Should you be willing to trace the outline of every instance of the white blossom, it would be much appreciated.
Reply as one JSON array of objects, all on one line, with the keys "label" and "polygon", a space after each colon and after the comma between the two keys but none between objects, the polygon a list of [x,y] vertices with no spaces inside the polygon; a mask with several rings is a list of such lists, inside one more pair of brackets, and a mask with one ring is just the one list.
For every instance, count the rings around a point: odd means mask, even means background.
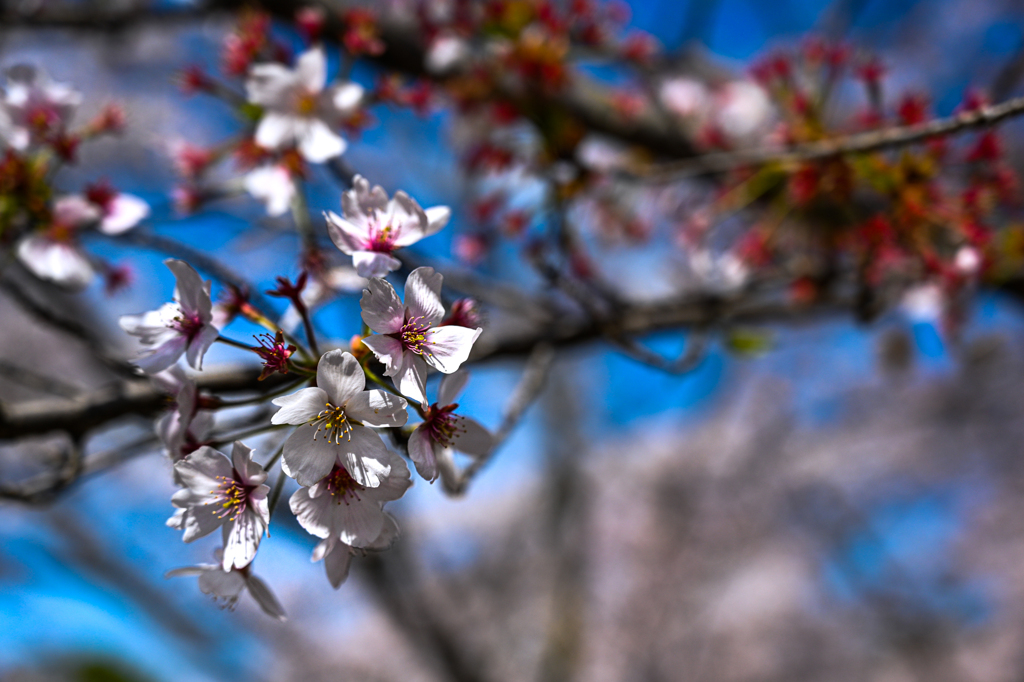
[{"label": "white blossom", "polygon": [[200,447],[213,431],[214,419],[211,411],[199,410],[197,387],[195,381],[188,377],[180,366],[176,364],[168,369],[153,375],[153,381],[168,393],[174,396],[174,408],[156,422],[155,431],[172,463],[176,462]]},{"label": "white blossom", "polygon": [[445,315],[440,295],[443,276],[426,266],[413,271],[406,281],[404,306],[389,282],[379,278],[371,279],[360,301],[363,320],[376,334],[367,337],[362,341],[386,367],[386,375],[395,379],[400,392],[422,403],[426,403],[425,384],[428,365],[446,374],[454,373],[467,360],[472,347],[483,329],[471,329],[455,325],[437,326]]},{"label": "white blossom", "polygon": [[370,488],[358,484],[340,463],[335,462],[329,474],[313,486],[300,488],[290,498],[290,507],[300,525],[309,533],[326,541],[313,554],[314,561],[331,552],[337,543],[359,548],[372,545],[380,536],[385,526],[384,503],[400,498],[411,485],[409,469],[402,458],[389,451],[387,457],[390,473],[378,487]]},{"label": "white blossom", "polygon": [[256,199],[263,203],[268,215],[274,217],[283,215],[288,211],[296,192],[296,186],[289,171],[279,164],[259,166],[247,174],[244,179],[244,185],[247,192]]},{"label": "white blossom", "polygon": [[327,73],[326,58],[322,48],[315,47],[297,57],[294,70],[277,63],[255,64],[250,70],[246,85],[249,102],[264,107],[264,112],[255,132],[255,142],[265,148],[277,150],[295,144],[304,158],[318,164],[342,154],[347,146],[345,140],[332,129],[354,114],[362,104],[364,93],[362,86],[351,82],[326,87]]},{"label": "white blossom", "polygon": [[189,576],[198,576],[200,589],[203,593],[211,596],[216,601],[222,601],[226,608],[233,609],[242,591],[247,590],[263,611],[272,617],[282,621],[286,620],[286,614],[281,604],[265,582],[253,574],[250,565],[240,569],[234,568],[226,571],[221,568],[221,550],[217,551],[218,564],[201,564],[196,566],[173,569],[165,573],[165,578]]},{"label": "white blossom", "polygon": [[427,409],[424,421],[417,425],[408,439],[408,452],[416,467],[418,474],[431,482],[439,475],[438,463],[446,449],[453,449],[477,457],[486,456],[492,449],[494,442],[493,436],[475,420],[455,413],[459,405],[454,402],[464,389],[469,377],[468,371],[460,371],[444,377],[439,388],[438,400]]},{"label": "white blossom", "polygon": [[269,512],[267,498],[270,487],[264,484],[267,474],[261,465],[252,459],[252,450],[239,441],[235,441],[230,458],[211,447],[203,446],[175,464],[175,471],[185,487],[172,496],[172,503],[181,510],[169,519],[168,525],[184,531],[183,541],[190,542],[221,528],[224,542],[222,565],[225,571],[246,566],[254,559],[259,543],[269,524]]},{"label": "white blossom", "polygon": [[371,186],[364,177],[356,175],[353,181],[353,188],[342,194],[343,217],[329,211],[325,215],[331,239],[341,251],[353,257],[353,263],[361,277],[382,277],[402,264],[391,255],[393,251],[410,245],[441,230],[448,223],[451,213],[447,206],[435,206],[425,210],[403,191],[397,191],[391,200],[380,186]]},{"label": "white blossom", "polygon": [[153,347],[152,353],[137,360],[136,365],[146,373],[156,373],[169,367],[184,354],[192,368],[201,370],[203,356],[219,335],[219,331],[212,323],[212,305],[209,283],[204,283],[197,272],[182,260],[168,259],[163,262],[173,271],[177,282],[175,302],[166,304],[159,309],[139,315],[128,315],[120,317],[120,326],[128,333],[139,337],[144,345]]},{"label": "white blossom", "polygon": [[37,145],[52,135],[62,133],[82,100],[81,94],[65,84],[53,81],[44,70],[28,65],[17,65],[6,70],[7,83],[0,97],[0,139],[12,148],[21,151]]},{"label": "white blossom", "polygon": [[728,83],[716,92],[714,118],[717,127],[729,142],[734,145],[755,145],[761,143],[762,138],[768,131],[774,112],[769,95],[762,87],[751,81],[740,80]]},{"label": "white blossom", "polygon": [[469,58],[470,51],[466,40],[450,33],[442,33],[435,37],[431,43],[426,53],[424,62],[426,70],[430,73],[436,75],[444,75],[462,65]]},{"label": "white blossom", "polygon": [[365,374],[359,363],[351,353],[334,350],[322,355],[317,368],[317,386],[301,389],[293,394],[275,399],[273,403],[281,408],[272,418],[273,424],[291,424],[300,426],[284,443],[282,466],[287,474],[304,486],[313,485],[332,472],[336,463],[340,463],[357,484],[371,488],[379,487],[390,474],[392,457],[378,434],[368,427],[403,426],[408,418],[406,400],[380,390],[365,390]]}]

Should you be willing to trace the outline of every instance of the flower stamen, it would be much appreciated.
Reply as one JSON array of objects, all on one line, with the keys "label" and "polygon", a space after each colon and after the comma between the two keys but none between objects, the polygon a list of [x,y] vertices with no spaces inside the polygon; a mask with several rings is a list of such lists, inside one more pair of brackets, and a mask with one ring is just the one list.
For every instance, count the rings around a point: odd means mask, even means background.
[{"label": "flower stamen", "polygon": [[339,445],[343,437],[347,440],[351,441],[353,425],[348,419],[342,406],[334,406],[329,401],[324,409],[310,423],[318,424],[314,439],[315,441],[318,434],[323,431],[328,441]]}]

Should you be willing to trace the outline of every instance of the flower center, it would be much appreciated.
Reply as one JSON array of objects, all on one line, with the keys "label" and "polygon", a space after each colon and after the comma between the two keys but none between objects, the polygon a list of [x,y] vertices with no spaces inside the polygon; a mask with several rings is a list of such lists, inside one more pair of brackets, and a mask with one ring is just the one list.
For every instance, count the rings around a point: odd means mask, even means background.
[{"label": "flower center", "polygon": [[249,488],[233,478],[219,476],[215,479],[221,482],[218,487],[210,491],[215,497],[215,502],[221,507],[214,513],[218,518],[233,521],[246,510],[249,493]]},{"label": "flower center", "polygon": [[450,447],[458,430],[456,417],[453,413],[459,404],[453,404],[443,407],[439,407],[435,404],[429,410],[426,416],[425,424],[431,440],[445,447]]},{"label": "flower center", "polygon": [[314,437],[314,441],[321,430],[325,434],[327,441],[339,445],[343,437],[350,441],[353,425],[347,418],[342,406],[334,406],[328,402],[325,410],[321,411],[311,422],[318,425]]},{"label": "flower center", "polygon": [[38,103],[27,111],[25,115],[25,120],[28,127],[38,134],[46,134],[59,125],[60,121],[60,116],[54,107],[50,106],[45,103]]},{"label": "flower center", "polygon": [[178,316],[174,318],[168,326],[187,338],[190,341],[196,338],[202,329],[203,323],[198,313],[187,313],[182,310]]},{"label": "flower center", "polygon": [[427,335],[431,330],[428,324],[422,316],[416,316],[408,319],[396,335],[405,350],[421,355],[430,355],[428,343]]},{"label": "flower center", "polygon": [[301,116],[312,116],[315,112],[317,108],[317,102],[318,98],[316,93],[303,91],[296,97],[295,108],[296,112]]},{"label": "flower center", "polygon": [[344,503],[348,505],[350,500],[359,501],[359,493],[363,488],[353,479],[345,468],[336,464],[329,475],[325,478],[326,489],[335,499],[336,504],[340,504]]},{"label": "flower center", "polygon": [[377,211],[373,211],[374,215],[370,219],[373,223],[369,231],[369,235],[365,245],[365,249],[373,252],[390,254],[395,248],[395,242],[399,234],[399,230],[395,229],[390,222],[386,225],[381,227],[379,219],[377,216]]}]

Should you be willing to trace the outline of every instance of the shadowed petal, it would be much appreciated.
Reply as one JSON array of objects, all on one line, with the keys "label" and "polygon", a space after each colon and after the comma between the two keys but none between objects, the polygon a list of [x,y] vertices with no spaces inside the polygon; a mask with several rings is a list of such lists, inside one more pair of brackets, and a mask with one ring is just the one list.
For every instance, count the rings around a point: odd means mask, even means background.
[{"label": "shadowed petal", "polygon": [[326,391],[317,387],[307,387],[299,390],[291,394],[273,399],[272,403],[282,408],[271,417],[271,424],[288,424],[301,425],[315,418],[326,406],[329,399]]},{"label": "shadowed petal", "polygon": [[301,485],[308,486],[314,484],[329,473],[337,459],[337,446],[329,442],[322,435],[314,439],[317,434],[316,426],[306,425],[298,428],[285,442],[282,460],[282,466],[286,474],[294,479]]},{"label": "shadowed petal", "polygon": [[335,406],[342,406],[365,388],[365,374],[360,364],[351,353],[337,349],[324,354],[319,361],[317,368],[317,386],[326,392],[331,403]]},{"label": "shadowed petal", "polygon": [[377,427],[396,426],[403,426],[407,422],[408,416],[406,410],[409,404],[402,398],[378,389],[374,389],[360,392],[345,404],[345,411],[346,415],[367,425]]},{"label": "shadowed petal", "polygon": [[409,276],[405,285],[405,303],[410,318],[422,318],[428,326],[433,326],[443,318],[444,309],[440,296],[443,278],[441,274],[428,267],[421,267],[415,269]]},{"label": "shadowed petal", "polygon": [[410,436],[408,442],[408,453],[414,464],[419,475],[428,481],[434,481],[437,476],[436,460],[432,441],[426,428],[417,427]]},{"label": "shadowed petal", "polygon": [[390,334],[399,332],[404,323],[405,310],[393,287],[383,279],[373,278],[369,282],[360,300],[362,320],[374,331],[381,334]]}]

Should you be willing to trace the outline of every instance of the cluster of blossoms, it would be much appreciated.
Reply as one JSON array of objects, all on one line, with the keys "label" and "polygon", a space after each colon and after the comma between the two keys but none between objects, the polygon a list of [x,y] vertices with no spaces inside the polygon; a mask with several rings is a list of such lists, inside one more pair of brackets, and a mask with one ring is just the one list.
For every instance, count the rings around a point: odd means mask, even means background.
[{"label": "cluster of blossoms", "polygon": [[37,277],[71,289],[80,289],[88,285],[98,271],[107,277],[108,290],[119,286],[125,281],[125,271],[86,252],[81,246],[82,238],[92,232],[116,236],[134,227],[150,213],[148,205],[137,197],[119,192],[105,182],[93,183],[80,193],[67,193],[54,186],[53,178],[63,165],[75,163],[78,147],[84,142],[102,135],[121,132],[125,122],[124,112],[117,105],[109,105],[81,129],[71,130],[72,119],[82,100],[82,95],[65,84],[53,81],[43,69],[19,64],[4,71],[5,81],[0,89],[0,248],[10,248],[21,264]]},{"label": "cluster of blossoms", "polygon": [[[177,509],[168,522],[188,543],[220,529],[223,546],[218,552],[219,563],[172,571],[168,575],[199,575],[202,590],[232,606],[245,588],[268,614],[283,619],[284,611],[266,585],[252,574],[252,563],[269,525],[276,497],[266,483],[268,471],[280,461],[281,471],[299,485],[288,504],[302,528],[321,540],[312,553],[313,561],[323,561],[330,583],[337,588],[346,579],[352,557],[361,552],[386,550],[398,536],[398,525],[384,505],[400,498],[412,484],[409,465],[385,440],[406,445],[408,455],[423,479],[434,481],[447,465],[454,472],[453,451],[483,458],[493,448],[493,438],[479,423],[456,412],[455,398],[469,378],[461,368],[482,330],[477,326],[472,304],[459,301],[446,319],[441,296],[442,276],[429,267],[416,268],[406,279],[404,302],[383,276],[400,265],[391,252],[439,230],[450,218],[447,206],[424,210],[402,191],[389,200],[385,192],[359,176],[343,198],[343,216],[326,214],[326,228],[341,252],[351,255],[360,274],[369,279],[360,302],[366,333],[356,353],[339,348],[319,353],[303,291],[307,281],[305,273],[294,284],[282,278],[273,294],[289,298],[308,335],[304,344],[242,298],[227,305],[214,305],[210,287],[188,263],[172,259],[164,261],[176,279],[175,300],[145,314],[122,316],[121,326],[148,350],[135,363],[172,397],[173,407],[155,426],[173,466],[175,481],[181,488],[171,499]],[[272,399],[278,409],[264,429],[292,428],[276,452],[261,464],[247,445],[236,440],[229,455],[216,449],[214,411],[231,405],[201,392],[179,363],[182,356],[194,370],[201,370],[206,352],[216,340],[250,349],[263,363],[260,381],[274,374],[287,375],[284,385],[297,391]],[[226,308],[268,328],[251,347],[220,335],[231,316]],[[427,403],[427,376],[431,368],[445,375],[436,404]],[[410,408],[422,421],[407,426]],[[369,365],[377,361],[385,378],[379,377]]]}]

